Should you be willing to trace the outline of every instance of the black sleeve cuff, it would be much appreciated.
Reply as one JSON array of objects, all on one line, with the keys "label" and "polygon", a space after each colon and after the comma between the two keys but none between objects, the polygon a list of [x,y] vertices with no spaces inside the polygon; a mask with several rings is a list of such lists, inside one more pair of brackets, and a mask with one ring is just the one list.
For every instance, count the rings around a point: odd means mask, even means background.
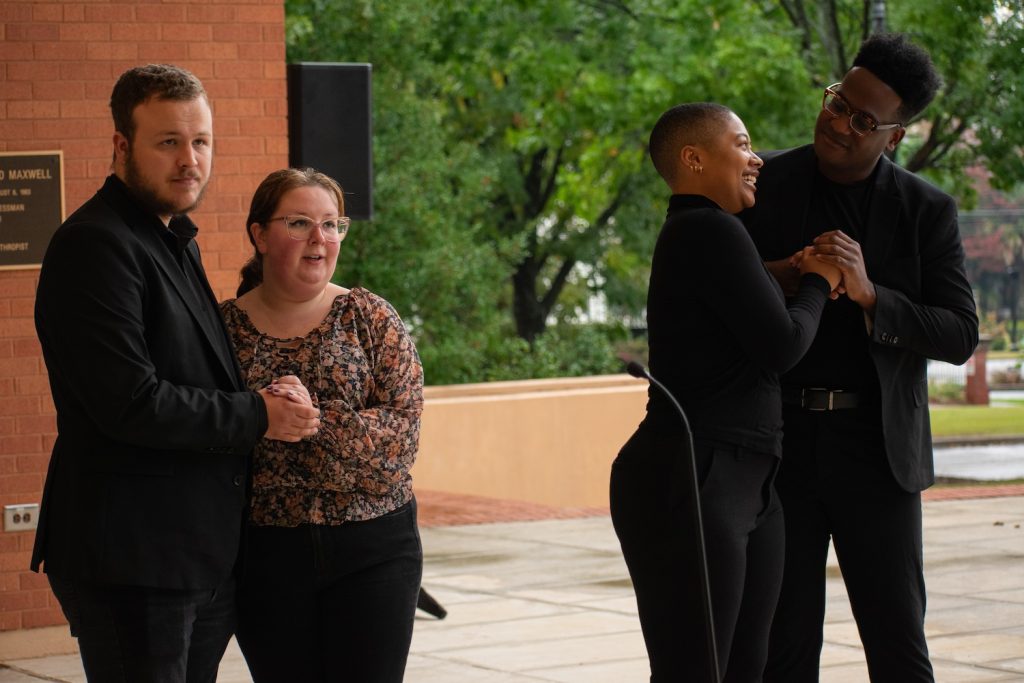
[{"label": "black sleeve cuff", "polygon": [[821,291],[827,296],[831,293],[832,289],[827,279],[819,274],[809,272],[801,276],[801,284],[808,283]]}]

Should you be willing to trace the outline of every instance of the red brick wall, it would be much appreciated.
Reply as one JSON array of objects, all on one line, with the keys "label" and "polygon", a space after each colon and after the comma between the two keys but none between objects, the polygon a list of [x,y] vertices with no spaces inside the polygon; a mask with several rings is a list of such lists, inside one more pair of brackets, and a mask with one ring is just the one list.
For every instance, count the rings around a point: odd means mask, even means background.
[{"label": "red brick wall", "polygon": [[[124,70],[139,63],[170,62],[192,70],[203,82],[213,103],[215,155],[213,178],[203,205],[193,216],[200,227],[199,241],[210,280],[220,299],[234,294],[238,269],[249,253],[243,225],[252,192],[267,172],[287,164],[287,136],[283,0],[175,0],[129,2],[4,0],[0,5],[0,151],[64,150],[65,212],[71,213],[94,193],[109,172],[113,132],[108,103],[112,85]],[[0,271],[0,505],[38,502],[56,430],[53,406],[32,318],[38,269]],[[34,533],[0,531],[0,631],[61,623],[63,619],[44,578],[27,571]]]}]

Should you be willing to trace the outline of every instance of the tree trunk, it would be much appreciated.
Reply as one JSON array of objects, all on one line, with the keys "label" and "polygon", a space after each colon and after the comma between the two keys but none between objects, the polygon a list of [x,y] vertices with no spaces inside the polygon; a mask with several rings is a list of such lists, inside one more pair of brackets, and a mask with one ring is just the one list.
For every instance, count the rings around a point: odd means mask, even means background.
[{"label": "tree trunk", "polygon": [[536,338],[545,330],[547,313],[536,295],[536,286],[539,273],[539,268],[532,256],[527,258],[519,264],[512,276],[513,286],[513,312],[517,334],[528,342],[532,348]]}]

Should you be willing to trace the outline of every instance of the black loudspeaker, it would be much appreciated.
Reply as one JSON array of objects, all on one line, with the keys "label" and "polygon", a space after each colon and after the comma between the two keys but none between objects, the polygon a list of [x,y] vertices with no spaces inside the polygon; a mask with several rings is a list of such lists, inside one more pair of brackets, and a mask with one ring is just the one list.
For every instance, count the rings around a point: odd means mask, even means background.
[{"label": "black loudspeaker", "polygon": [[302,62],[287,65],[289,148],[289,164],[293,167],[312,167],[336,179],[344,190],[346,215],[357,220],[372,220],[373,192],[371,90],[372,64],[363,64]]}]

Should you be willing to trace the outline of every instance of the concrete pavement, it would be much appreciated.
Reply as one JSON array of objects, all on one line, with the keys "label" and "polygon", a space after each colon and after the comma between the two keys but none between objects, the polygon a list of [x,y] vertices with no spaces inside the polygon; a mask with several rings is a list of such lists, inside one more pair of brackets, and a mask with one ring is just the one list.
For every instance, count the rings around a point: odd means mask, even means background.
[{"label": "concrete pavement", "polygon": [[[608,516],[590,511],[575,511],[576,518],[439,526],[422,529],[426,559],[424,585],[450,612],[443,622],[422,614],[418,618],[406,679],[410,683],[617,683],[647,681],[647,665],[631,587]],[[926,575],[930,600],[926,625],[937,681],[1024,681],[1024,486],[989,490],[1005,497],[936,500],[934,495],[924,503]],[[0,683],[85,680],[76,654],[58,654],[74,646],[62,626],[0,635]],[[825,683],[863,682],[868,680],[856,630],[834,556],[829,560],[828,607],[821,680]],[[232,644],[221,668],[221,683],[248,683],[250,679],[237,648]],[[962,490],[961,496],[984,495],[984,489]]]}]

